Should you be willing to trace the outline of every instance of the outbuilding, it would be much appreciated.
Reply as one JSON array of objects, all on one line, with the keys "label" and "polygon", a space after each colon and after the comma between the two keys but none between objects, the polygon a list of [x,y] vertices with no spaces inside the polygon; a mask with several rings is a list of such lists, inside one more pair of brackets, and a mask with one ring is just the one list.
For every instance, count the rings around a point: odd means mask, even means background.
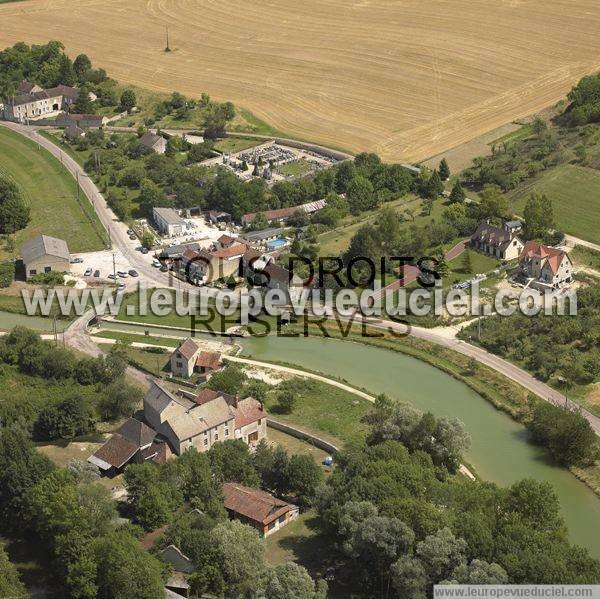
[{"label": "outbuilding", "polygon": [[22,247],[21,253],[27,279],[41,273],[56,272],[68,272],[70,268],[70,254],[67,244],[64,240],[44,235],[39,235],[24,243]]}]

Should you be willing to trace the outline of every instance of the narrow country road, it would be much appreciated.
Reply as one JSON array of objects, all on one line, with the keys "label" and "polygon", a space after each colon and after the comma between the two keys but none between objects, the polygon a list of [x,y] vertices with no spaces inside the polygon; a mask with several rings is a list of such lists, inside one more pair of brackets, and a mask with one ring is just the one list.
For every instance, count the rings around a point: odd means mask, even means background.
[{"label": "narrow country road", "polygon": [[[109,233],[112,243],[119,249],[131,264],[149,284],[160,287],[170,287],[169,275],[159,272],[148,264],[141,253],[136,251],[137,242],[128,239],[126,225],[120,222],[108,206],[94,183],[86,174],[79,164],[49,140],[40,135],[35,128],[3,121],[0,125],[5,126],[31,139],[46,149],[62,162],[73,177],[78,177],[82,189],[90,201],[105,228]],[[483,349],[431,329],[411,327],[410,334],[416,337],[453,350],[472,358],[514,381],[544,400],[557,405],[567,405],[578,408],[562,394],[513,364]],[[80,350],[91,355],[98,355],[99,349],[89,338],[86,327],[93,313],[90,311],[72,323],[65,333],[65,341]],[[406,332],[405,326],[391,321],[381,321],[368,324],[377,328],[389,328],[397,331]],[[580,410],[596,432],[600,435],[600,419],[584,409]],[[447,255],[455,257],[464,251],[464,240],[450,250]],[[600,246],[567,235],[578,244],[600,250]],[[181,282],[180,288],[198,291],[197,287]]]},{"label": "narrow country road", "polygon": [[565,235],[565,241],[567,245],[573,246],[573,247],[577,245],[581,246],[600,252],[600,245],[575,237],[571,235]]},{"label": "narrow country road", "polygon": [[340,382],[330,378],[306,371],[285,366],[232,356],[224,354],[223,359],[233,362],[247,364],[280,372],[313,379],[341,389],[371,402],[375,401],[374,397],[349,385]]}]

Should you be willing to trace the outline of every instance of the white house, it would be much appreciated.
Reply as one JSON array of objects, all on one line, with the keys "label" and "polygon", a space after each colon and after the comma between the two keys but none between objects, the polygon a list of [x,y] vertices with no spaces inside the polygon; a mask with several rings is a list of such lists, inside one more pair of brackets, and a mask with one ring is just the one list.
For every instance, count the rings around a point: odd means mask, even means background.
[{"label": "white house", "polygon": [[519,264],[521,275],[528,279],[533,279],[529,285],[542,291],[562,288],[571,283],[573,274],[573,264],[567,253],[562,250],[546,246],[533,241],[527,241],[519,257]]}]

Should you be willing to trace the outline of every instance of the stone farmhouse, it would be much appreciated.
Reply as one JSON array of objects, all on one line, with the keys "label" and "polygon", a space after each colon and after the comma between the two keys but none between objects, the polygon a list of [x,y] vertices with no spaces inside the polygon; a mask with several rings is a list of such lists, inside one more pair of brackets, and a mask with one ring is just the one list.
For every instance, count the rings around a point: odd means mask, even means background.
[{"label": "stone farmhouse", "polygon": [[566,286],[572,282],[573,270],[573,264],[567,253],[562,250],[546,246],[533,241],[527,241],[519,256],[519,273],[523,279],[527,279],[530,286],[541,291],[558,289]]},{"label": "stone farmhouse", "polygon": [[76,88],[60,85],[48,89],[44,89],[32,83],[24,81],[20,84],[17,94],[9,98],[4,105],[3,116],[5,120],[23,123],[29,120],[36,120],[55,117],[63,111],[68,110],[77,99],[80,91]]},{"label": "stone farmhouse", "polygon": [[470,247],[477,251],[500,260],[510,261],[518,258],[523,248],[523,243],[518,237],[516,231],[518,230],[509,225],[512,223],[505,223],[502,228],[496,227],[486,223],[481,223],[470,239]]},{"label": "stone farmhouse", "polygon": [[262,403],[251,397],[243,398],[204,388],[199,395],[192,400],[174,395],[159,382],[153,381],[143,403],[143,421],[131,417],[87,460],[100,468],[103,473],[112,476],[120,472],[131,462],[141,463],[148,461],[157,465],[165,463],[173,454],[178,455],[193,447],[200,452],[208,451],[216,442],[232,439],[241,439],[252,448],[267,437],[267,413]]},{"label": "stone farmhouse", "polygon": [[206,380],[216,372],[221,369],[223,365],[220,352],[202,351],[199,345],[192,338],[188,338],[172,353],[170,361],[171,371],[174,375],[187,378],[192,376],[196,372],[204,376]]},{"label": "stone farmhouse", "polygon": [[157,382],[153,382],[150,390],[144,398],[144,417],[148,423],[158,434],[167,439],[175,454],[179,455],[193,446],[199,451],[207,451],[216,442],[231,439],[241,439],[250,446],[255,446],[259,441],[267,436],[266,427],[267,414],[260,402],[250,397],[243,399],[206,389],[194,400],[175,396]]}]

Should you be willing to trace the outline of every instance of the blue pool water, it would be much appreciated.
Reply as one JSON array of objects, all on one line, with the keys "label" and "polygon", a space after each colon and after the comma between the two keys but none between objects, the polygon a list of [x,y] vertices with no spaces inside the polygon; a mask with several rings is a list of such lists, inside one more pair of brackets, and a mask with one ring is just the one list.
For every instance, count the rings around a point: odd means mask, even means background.
[{"label": "blue pool water", "polygon": [[267,243],[267,247],[271,249],[276,249],[286,245],[287,244],[287,240],[283,239],[278,239],[270,241]]}]

